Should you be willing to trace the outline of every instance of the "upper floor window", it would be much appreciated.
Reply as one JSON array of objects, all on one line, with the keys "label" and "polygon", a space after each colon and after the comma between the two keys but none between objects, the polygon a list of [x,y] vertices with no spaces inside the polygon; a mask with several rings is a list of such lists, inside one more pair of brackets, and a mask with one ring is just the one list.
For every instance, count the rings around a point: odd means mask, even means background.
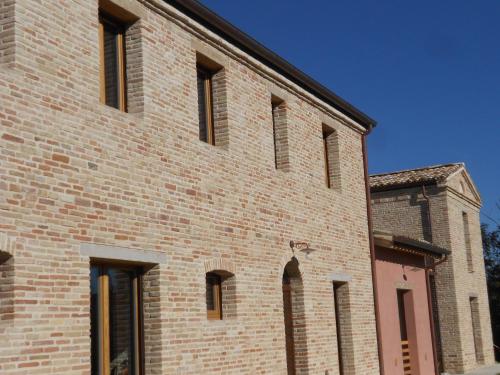
[{"label": "upper floor window", "polygon": [[103,12],[100,12],[99,21],[100,57],[100,78],[101,84],[100,99],[102,103],[125,112],[127,108],[126,77],[125,38],[126,25],[115,18]]},{"label": "upper floor window", "polygon": [[213,73],[201,65],[197,65],[197,79],[198,101],[199,129],[199,139],[211,145],[215,145],[214,122],[214,109],[213,86],[212,79]]},{"label": "upper floor window", "polygon": [[288,135],[286,102],[272,94],[271,101],[273,132],[275,167],[278,170],[288,171],[289,169]]},{"label": "upper floor window", "polygon": [[472,249],[470,235],[470,228],[468,214],[464,212],[462,214],[464,239],[466,255],[467,261],[468,269],[469,273],[474,271],[473,262]]},{"label": "upper floor window", "polygon": [[226,81],[226,72],[223,66],[215,62],[202,54],[197,53],[196,58],[198,107],[199,140],[215,146],[227,146],[229,141],[228,120],[227,104]]},{"label": "upper floor window", "polygon": [[340,189],[340,162],[338,138],[337,131],[323,123],[322,128],[323,151],[324,159],[324,169],[325,183],[328,188]]}]

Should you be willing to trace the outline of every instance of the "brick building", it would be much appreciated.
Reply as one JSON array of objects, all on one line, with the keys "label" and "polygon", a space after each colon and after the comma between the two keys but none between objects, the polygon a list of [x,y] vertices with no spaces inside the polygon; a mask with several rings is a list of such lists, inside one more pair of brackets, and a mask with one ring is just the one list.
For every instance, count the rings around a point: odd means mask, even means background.
[{"label": "brick building", "polygon": [[[429,349],[429,331],[433,324],[436,367],[440,372],[461,373],[486,365],[494,363],[492,337],[484,265],[479,216],[481,200],[477,190],[463,164],[450,164],[371,176],[370,181],[374,229],[388,231],[397,237],[390,237],[389,246],[380,233],[375,235],[377,256],[377,279],[387,279],[387,275],[380,276],[378,271],[387,271],[393,265],[401,265],[393,269],[392,280],[378,281],[377,292],[388,294],[387,288],[395,289],[390,299],[396,300],[396,293],[409,291],[414,294],[414,302],[421,295],[419,307],[427,307],[427,297],[433,308],[429,315],[433,315],[433,322],[426,322],[425,309],[410,312],[410,318],[417,317],[421,335],[420,342],[414,337],[413,357],[415,365],[430,366],[432,359],[422,348]],[[386,375],[399,374],[397,362],[401,363],[401,351],[390,352],[391,343],[382,340],[383,352],[387,352],[384,361]],[[407,241],[394,247],[398,237],[411,240],[412,260],[409,264],[409,255],[399,255],[401,250],[408,250]],[[426,264],[424,257],[417,258],[427,250],[432,252],[436,258],[446,257],[436,263],[435,267],[429,267],[437,261],[429,260]],[[424,270],[428,266],[428,295],[426,297]],[[411,330],[415,321],[407,326]]]},{"label": "brick building", "polygon": [[[375,124],[373,120],[193,0],[4,0],[0,7],[0,374],[340,374],[379,375],[379,354],[385,346],[378,338],[372,278],[375,250],[368,214],[365,138]],[[446,179],[418,179],[418,187],[386,183],[391,177],[373,177],[385,186],[372,185],[375,223],[418,242],[425,252],[429,243],[452,254],[435,274],[440,329],[439,348],[445,370],[452,372],[491,362],[491,347],[478,228],[479,197],[463,166],[443,167]],[[417,191],[424,183],[433,214],[427,220],[425,200]],[[474,314],[474,336],[468,316]],[[464,222],[468,241],[463,246]]]},{"label": "brick building", "polygon": [[367,211],[364,138],[374,121],[193,0],[65,0],[59,1],[7,0],[0,3],[0,374],[6,374],[338,374],[341,362],[344,374],[379,374]]}]

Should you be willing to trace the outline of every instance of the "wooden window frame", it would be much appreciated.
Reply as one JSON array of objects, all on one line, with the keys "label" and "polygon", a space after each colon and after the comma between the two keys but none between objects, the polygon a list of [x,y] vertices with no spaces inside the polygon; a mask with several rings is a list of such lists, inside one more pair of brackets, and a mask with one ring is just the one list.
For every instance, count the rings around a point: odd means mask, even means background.
[{"label": "wooden window frame", "polygon": [[125,270],[130,270],[135,272],[135,276],[132,280],[132,289],[133,321],[133,326],[134,340],[133,344],[134,348],[134,365],[135,375],[142,375],[145,373],[144,364],[144,348],[143,313],[142,308],[143,304],[142,297],[142,275],[143,271],[141,267],[133,266],[127,263],[101,262],[93,262],[90,266],[98,268],[98,313],[98,337],[99,369],[98,374],[103,375],[110,374],[110,358],[111,354],[110,335],[110,326],[109,315],[110,311],[109,296],[109,276],[107,272],[110,268],[117,268]]},{"label": "wooden window frame", "polygon": [[[217,282],[212,285],[212,293],[213,297],[214,309],[212,310],[208,309],[208,303],[207,306],[207,320],[222,320],[223,317],[222,312],[222,277],[216,273],[212,272],[206,273],[206,277],[212,277],[216,278]],[[208,287],[208,285],[205,286]]]},{"label": "wooden window frame", "polygon": [[125,35],[127,25],[106,12],[100,10],[99,15],[99,42],[100,64],[100,102],[106,105],[106,85],[104,47],[104,24],[106,23],[117,30],[117,66],[118,80],[117,84],[118,90],[118,109],[123,112],[127,112],[127,99],[126,64],[126,58]]},{"label": "wooden window frame", "polygon": [[215,145],[215,140],[214,119],[213,112],[214,114],[213,102],[213,85],[212,80],[214,73],[210,70],[206,68],[199,64],[197,64],[197,76],[201,76],[203,81],[204,99],[204,106],[205,112],[204,114],[206,127],[207,137],[206,143],[211,145]]}]

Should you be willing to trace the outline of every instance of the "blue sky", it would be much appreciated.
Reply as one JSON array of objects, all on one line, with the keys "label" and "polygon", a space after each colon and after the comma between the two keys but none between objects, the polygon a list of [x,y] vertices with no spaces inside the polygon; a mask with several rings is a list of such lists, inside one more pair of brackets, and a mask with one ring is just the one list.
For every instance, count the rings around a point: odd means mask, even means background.
[{"label": "blue sky", "polygon": [[[495,206],[500,197],[500,0],[449,0],[412,2],[396,0],[274,0],[202,0],[204,4],[378,121],[378,125],[369,138],[369,155],[370,173],[376,173],[460,161],[465,163],[481,193],[484,202],[483,213],[500,220],[500,211]],[[483,222],[491,222],[483,215]]]}]

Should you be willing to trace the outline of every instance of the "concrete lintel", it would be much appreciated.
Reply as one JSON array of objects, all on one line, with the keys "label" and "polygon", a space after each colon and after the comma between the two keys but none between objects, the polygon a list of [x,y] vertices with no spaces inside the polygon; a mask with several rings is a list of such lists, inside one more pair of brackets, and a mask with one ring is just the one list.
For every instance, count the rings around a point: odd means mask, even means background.
[{"label": "concrete lintel", "polygon": [[280,87],[274,83],[272,82],[267,82],[266,84],[268,92],[273,96],[274,96],[287,103],[291,101],[292,97],[286,90]]},{"label": "concrete lintel", "polygon": [[91,258],[131,262],[149,264],[163,264],[167,262],[167,258],[166,254],[157,251],[136,249],[107,245],[87,243],[83,243],[80,247],[80,252],[82,256],[87,256]]},{"label": "concrete lintel", "polygon": [[340,122],[331,116],[329,116],[323,113],[320,113],[320,119],[321,123],[326,125],[334,130],[338,131],[341,126]]},{"label": "concrete lintel", "polygon": [[208,44],[194,37],[193,37],[191,41],[191,47],[198,53],[202,55],[211,60],[222,67],[228,67],[229,63],[227,56],[222,53],[215,48]]},{"label": "concrete lintel", "polygon": [[347,283],[352,281],[352,277],[351,275],[340,272],[335,272],[330,275],[329,280],[333,282],[343,282]]}]

